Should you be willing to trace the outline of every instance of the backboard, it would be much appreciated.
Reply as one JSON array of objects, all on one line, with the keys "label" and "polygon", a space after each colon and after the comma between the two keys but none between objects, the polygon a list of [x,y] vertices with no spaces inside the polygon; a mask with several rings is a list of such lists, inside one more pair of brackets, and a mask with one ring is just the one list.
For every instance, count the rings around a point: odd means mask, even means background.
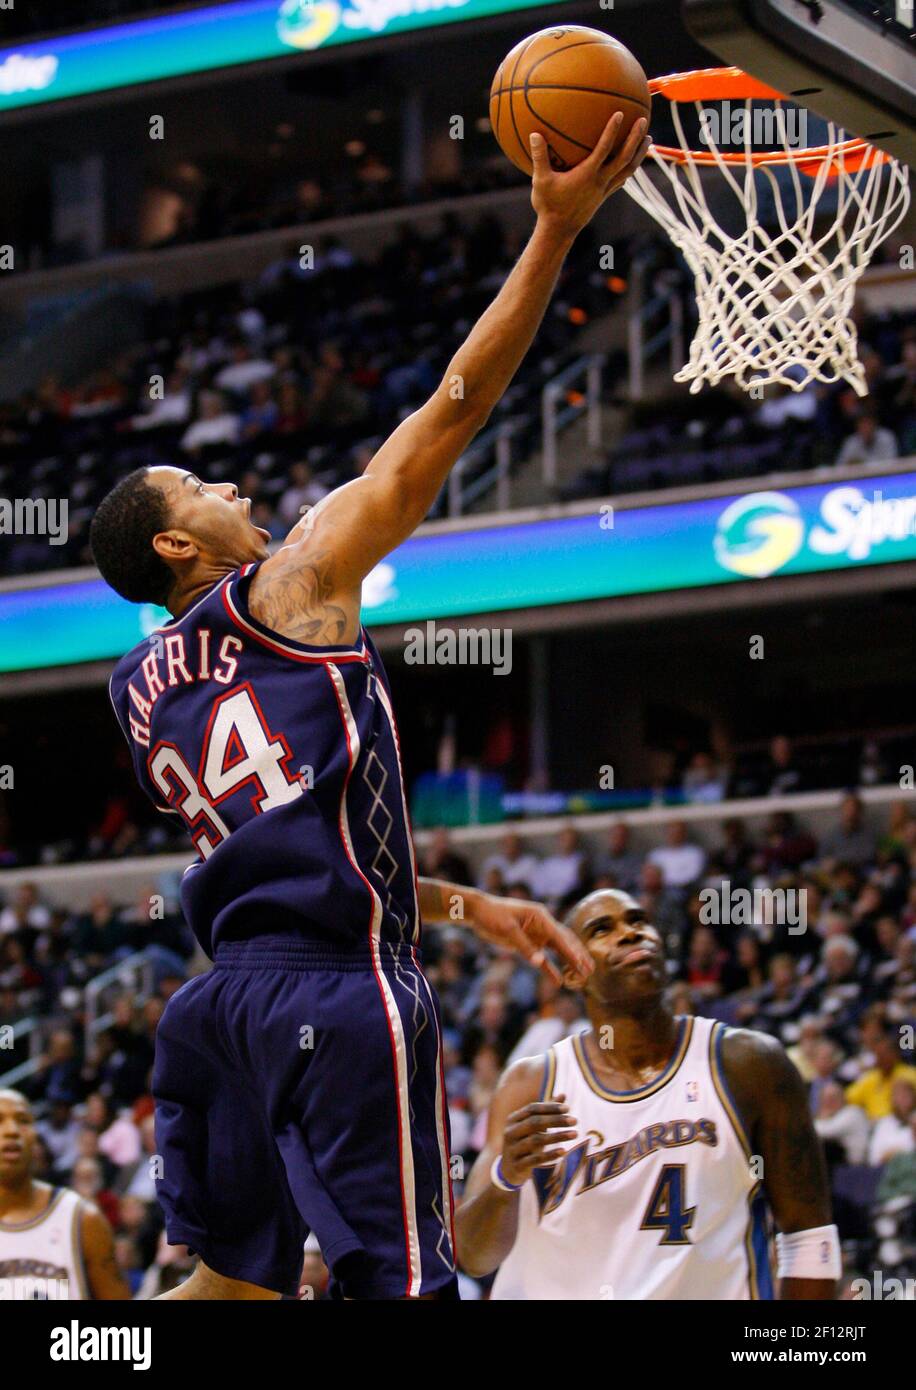
[{"label": "backboard", "polygon": [[913,0],[682,0],[684,23],[694,38],[711,52],[842,126],[850,134],[862,137],[911,166],[916,167],[916,30]]}]

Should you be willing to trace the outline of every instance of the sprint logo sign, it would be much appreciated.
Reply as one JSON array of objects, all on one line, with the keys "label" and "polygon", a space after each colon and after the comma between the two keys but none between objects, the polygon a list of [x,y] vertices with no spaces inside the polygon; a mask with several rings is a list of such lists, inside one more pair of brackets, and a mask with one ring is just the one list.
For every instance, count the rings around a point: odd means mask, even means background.
[{"label": "sprint logo sign", "polygon": [[51,86],[56,79],[60,60],[53,54],[33,55],[17,53],[12,53],[0,62],[0,95],[6,96],[33,91],[41,91]]},{"label": "sprint logo sign", "polygon": [[[916,558],[916,478],[909,493],[887,497],[879,486],[847,483],[824,489],[803,489],[806,501],[811,496],[807,518],[796,498],[780,492],[758,492],[734,499],[719,516],[713,541],[714,557],[721,568],[744,578],[764,579],[785,569],[803,550],[808,560],[805,569],[826,569],[845,564],[880,563]],[[893,479],[889,485],[896,490],[903,480]]]},{"label": "sprint logo sign", "polygon": [[[381,34],[397,20],[407,21],[440,11],[467,8],[474,10],[473,0],[283,0],[277,18],[277,34],[283,43],[302,50],[313,50],[325,43],[341,28],[351,31],[351,36]],[[502,6],[480,7],[480,13],[497,12]],[[418,27],[415,22],[408,27]]]},{"label": "sprint logo sign", "polygon": [[806,529],[798,507],[792,498],[777,492],[762,492],[741,497],[729,505],[719,518],[713,545],[716,560],[725,569],[746,578],[766,578],[780,570],[799,553],[804,543]]},{"label": "sprint logo sign", "polygon": [[280,7],[277,22],[277,33],[281,41],[289,46],[304,50],[312,50],[321,46],[339,28],[341,17],[341,6],[337,0],[285,0]]}]

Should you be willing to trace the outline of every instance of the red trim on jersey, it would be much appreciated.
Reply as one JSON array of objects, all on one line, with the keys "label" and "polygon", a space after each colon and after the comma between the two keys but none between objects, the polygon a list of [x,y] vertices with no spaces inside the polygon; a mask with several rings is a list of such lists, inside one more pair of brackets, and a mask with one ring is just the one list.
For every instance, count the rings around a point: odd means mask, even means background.
[{"label": "red trim on jersey", "polygon": [[246,757],[246,751],[242,744],[237,727],[233,726],[232,730],[227,740],[221,772],[224,776],[233,767],[244,761]]},{"label": "red trim on jersey", "polygon": [[368,652],[360,652],[348,649],[337,652],[332,649],[328,649],[312,654],[284,644],[283,640],[279,635],[274,639],[260,632],[234,608],[229,592],[229,585],[223,589],[222,595],[224,606],[230,619],[248,635],[275,653],[308,664],[347,663],[360,662],[368,665],[369,657]]},{"label": "red trim on jersey", "polygon": [[327,671],[342,722],[347,748],[348,768],[341,794],[338,822],[338,828],[346,856],[369,891],[372,904],[369,926],[369,942],[374,974],[381,999],[391,1046],[398,1128],[399,1175],[407,1270],[407,1284],[404,1297],[409,1297],[412,1284],[415,1278],[412,1262],[405,1186],[403,1177],[404,1157],[404,1126],[398,1078],[397,1047],[385,995],[376,960],[376,952],[372,931],[372,923],[377,895],[355,859],[355,853],[351,855],[343,825],[347,791],[354,768],[353,752],[347,722],[335,681],[329,671]]},{"label": "red trim on jersey", "polygon": [[[208,808],[216,815],[216,808],[207,795],[175,742],[160,739],[147,755],[146,770],[150,782],[160,793],[162,789],[152,773],[152,764],[160,749],[166,748],[172,751],[186,772],[204,805],[192,821],[184,809],[184,804],[192,792],[183,782],[172,767],[165,767],[164,774],[171,774],[171,778],[166,777],[169,786],[168,805],[164,808],[157,805],[157,809],[170,811],[181,815],[193,844],[202,861],[207,858],[200,847],[200,840],[205,839],[212,852],[227,840],[231,830],[225,836],[208,814]],[[195,832],[194,825],[201,821],[206,822]]]},{"label": "red trim on jersey", "polygon": [[[285,735],[281,732],[272,732],[250,681],[244,681],[224,692],[213,701],[201,744],[201,752],[196,780],[202,792],[206,792],[211,804],[214,808],[252,782],[255,786],[255,793],[250,799],[250,805],[255,814],[263,814],[259,802],[268,798],[269,794],[260,776],[254,771],[246,778],[237,782],[215,799],[211,798],[205,784],[204,773],[209,751],[213,727],[220,706],[227,700],[243,692],[247,692],[268,744],[281,744],[284,752],[277,764],[288,784],[292,786],[299,782],[299,778],[288,765],[294,754]],[[223,764],[222,773],[231,772],[233,764]],[[232,737],[242,746],[235,725]],[[243,748],[242,757],[236,761],[244,761],[248,751]]]},{"label": "red trim on jersey", "polygon": [[174,630],[187,620],[199,607],[211,597],[220,585],[225,585],[233,578],[231,573],[222,579],[217,581],[187,610],[181,616],[172,619],[170,623],[162,624],[151,633],[151,637],[157,634]]}]

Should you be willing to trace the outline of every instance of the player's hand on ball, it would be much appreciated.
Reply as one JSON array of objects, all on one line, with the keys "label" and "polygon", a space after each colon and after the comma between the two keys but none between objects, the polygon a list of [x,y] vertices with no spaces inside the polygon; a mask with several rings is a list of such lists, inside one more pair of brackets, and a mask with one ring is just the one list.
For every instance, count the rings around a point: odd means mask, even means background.
[{"label": "player's hand on ball", "polygon": [[530,140],[533,165],[532,204],[539,220],[565,235],[574,235],[586,225],[606,198],[619,189],[638,168],[651,145],[646,133],[648,122],[643,118],[635,121],[626,140],[617,151],[613,153],[623,115],[619,111],[609,121],[591,154],[569,171],[558,172],[551,167],[547,143],[543,135],[533,132]]},{"label": "player's hand on ball", "polygon": [[490,944],[514,950],[558,984],[562,983],[562,975],[546,953],[548,948],[553,949],[573,972],[572,985],[580,985],[593,972],[594,962],[575,934],[557,921],[541,904],[519,899],[495,897],[485,893],[473,893],[468,904],[467,924],[477,937]]},{"label": "player's hand on ball", "polygon": [[506,1181],[516,1186],[522,1185],[536,1168],[549,1166],[562,1157],[565,1151],[563,1145],[576,1138],[575,1119],[568,1112],[563,1095],[548,1101],[532,1102],[509,1115],[505,1128],[500,1168]]}]

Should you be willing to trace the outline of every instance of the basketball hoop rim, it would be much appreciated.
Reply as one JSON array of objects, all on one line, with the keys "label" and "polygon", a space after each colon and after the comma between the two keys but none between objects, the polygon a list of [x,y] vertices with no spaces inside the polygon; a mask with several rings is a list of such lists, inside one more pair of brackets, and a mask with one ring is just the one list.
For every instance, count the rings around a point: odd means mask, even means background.
[{"label": "basketball hoop rim", "polygon": [[[651,149],[656,157],[674,164],[694,163],[701,166],[731,165],[746,166],[749,162],[758,167],[786,167],[794,164],[804,174],[816,175],[826,163],[833,166],[834,172],[854,173],[864,166],[894,162],[891,156],[857,136],[841,142],[795,150],[757,151],[745,149],[739,152],[693,150],[686,146],[652,145]],[[650,79],[648,83],[650,95],[663,97],[673,103],[692,103],[702,101],[750,100],[795,101],[791,96],[787,96],[736,67],[716,67],[671,74]]]}]

